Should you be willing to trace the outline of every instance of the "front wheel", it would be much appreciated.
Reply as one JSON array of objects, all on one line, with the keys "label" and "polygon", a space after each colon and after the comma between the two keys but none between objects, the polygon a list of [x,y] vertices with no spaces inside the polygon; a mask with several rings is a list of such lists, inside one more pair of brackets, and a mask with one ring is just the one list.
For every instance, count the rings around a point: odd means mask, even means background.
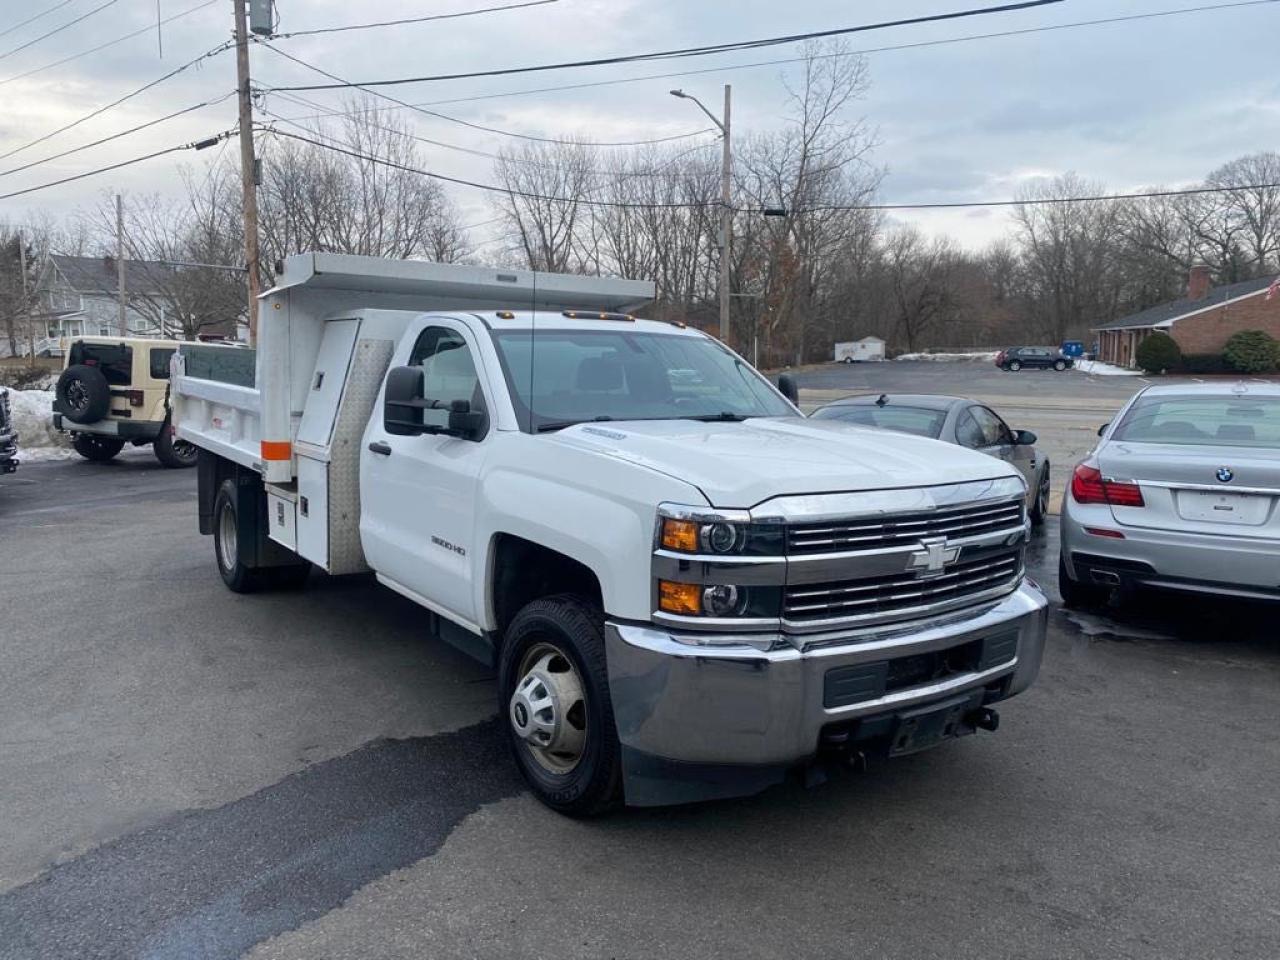
[{"label": "front wheel", "polygon": [[153,444],[153,451],[158,461],[167,468],[179,469],[193,467],[197,462],[198,449],[192,444],[174,436],[172,426],[166,421]]},{"label": "front wheel", "polygon": [[1032,524],[1038,526],[1043,525],[1048,515],[1048,506],[1051,486],[1050,473],[1050,465],[1046,461],[1038,486],[1035,498],[1031,506],[1029,513]]},{"label": "front wheel", "polygon": [[73,449],[81,456],[87,460],[95,462],[106,462],[114,458],[123,449],[124,441],[118,439],[87,434],[78,434],[73,437],[72,444]]},{"label": "front wheel", "polygon": [[542,802],[559,813],[580,817],[604,813],[621,801],[621,760],[605,665],[602,612],[579,597],[565,595],[532,601],[517,614],[506,631],[499,659],[500,706],[513,755],[527,783]]}]

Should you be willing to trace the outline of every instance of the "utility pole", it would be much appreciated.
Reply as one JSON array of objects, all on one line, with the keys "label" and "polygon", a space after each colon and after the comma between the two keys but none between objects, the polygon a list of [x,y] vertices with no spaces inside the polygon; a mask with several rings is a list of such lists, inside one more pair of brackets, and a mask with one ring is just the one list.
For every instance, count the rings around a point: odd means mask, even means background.
[{"label": "utility pole", "polygon": [[730,280],[732,213],[731,198],[732,153],[731,144],[731,86],[726,84],[724,90],[724,110],[722,118],[718,118],[697,98],[678,89],[669,91],[672,96],[693,101],[712,121],[722,134],[721,211],[719,257],[719,299],[720,309],[719,338],[728,345],[730,337]]},{"label": "utility pole", "polygon": [[253,138],[248,42],[248,29],[246,19],[246,0],[234,0],[234,12],[239,118],[239,134],[242,189],[243,224],[248,285],[249,343],[254,346],[257,340],[258,308],[258,295],[260,288],[257,199],[256,194],[256,161]]},{"label": "utility pole", "polygon": [[731,150],[731,86],[727,83],[724,88],[724,109],[721,129],[723,136],[722,175],[720,272],[719,280],[720,292],[720,340],[729,345],[730,331],[730,284],[732,219],[731,198],[732,155]]},{"label": "utility pole", "polygon": [[123,210],[122,195],[116,194],[116,224],[117,242],[116,249],[118,292],[118,311],[117,332],[120,337],[128,337],[126,299],[126,271]]},{"label": "utility pole", "polygon": [[31,304],[28,299],[27,262],[25,251],[25,236],[19,231],[18,238],[20,261],[22,300],[22,309],[26,318],[30,361],[33,369],[36,365],[36,349],[35,322],[32,316]]}]

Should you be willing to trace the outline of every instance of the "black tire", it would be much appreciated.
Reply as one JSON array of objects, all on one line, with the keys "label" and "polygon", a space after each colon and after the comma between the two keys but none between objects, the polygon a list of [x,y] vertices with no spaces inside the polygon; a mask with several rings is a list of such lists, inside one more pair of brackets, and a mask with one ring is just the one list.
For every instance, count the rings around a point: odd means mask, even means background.
[{"label": "black tire", "polygon": [[173,436],[171,425],[166,420],[153,444],[153,451],[157,459],[164,467],[175,469],[194,467],[197,461],[198,448],[186,441],[180,440]]},{"label": "black tire", "polygon": [[1100,608],[1107,605],[1111,592],[1108,588],[1097,585],[1080,583],[1069,576],[1064,558],[1060,552],[1058,573],[1059,591],[1063,599],[1064,606],[1071,609],[1087,610]]},{"label": "black tire", "polygon": [[220,575],[227,587],[236,593],[252,593],[270,589],[298,589],[307,581],[311,568],[310,562],[300,559],[298,563],[269,567],[248,567],[243,563],[238,550],[238,520],[236,504],[236,482],[232,479],[225,479],[219,488],[215,501],[213,515],[215,557]]},{"label": "black tire", "polygon": [[1029,512],[1030,519],[1035,527],[1043,525],[1048,515],[1048,504],[1050,493],[1050,464],[1046,460],[1038,488],[1037,494]]},{"label": "black tire", "polygon": [[[577,596],[563,595],[532,601],[515,616],[505,633],[498,664],[499,707],[513,756],[525,780],[541,802],[556,811],[575,818],[599,815],[619,805],[622,798],[621,760],[606,671],[602,611]],[[581,709],[578,714],[584,741],[572,767],[562,772],[553,771],[537,757],[546,755],[530,746],[517,732],[513,699],[523,678],[520,672],[528,656],[548,648],[560,654],[567,662],[561,670],[572,668],[581,687]],[[567,709],[564,722],[568,723],[576,705]]]},{"label": "black tire", "polygon": [[1021,362],[1016,360],[1009,362],[1006,369],[1012,372],[1017,372],[1021,370],[1022,366]]},{"label": "black tire", "polygon": [[110,405],[110,388],[102,372],[95,367],[77,364],[66,368],[59,377],[55,389],[58,410],[68,419],[75,423],[90,424],[101,420],[108,414]]},{"label": "black tire", "polygon": [[1066,362],[1062,360],[1058,360],[1054,362],[1053,367],[1054,370],[1060,372],[1064,371],[1067,367]]},{"label": "black tire", "polygon": [[106,462],[114,458],[122,449],[124,444],[124,440],[87,434],[76,434],[72,440],[72,447],[81,456],[87,460],[95,462]]}]

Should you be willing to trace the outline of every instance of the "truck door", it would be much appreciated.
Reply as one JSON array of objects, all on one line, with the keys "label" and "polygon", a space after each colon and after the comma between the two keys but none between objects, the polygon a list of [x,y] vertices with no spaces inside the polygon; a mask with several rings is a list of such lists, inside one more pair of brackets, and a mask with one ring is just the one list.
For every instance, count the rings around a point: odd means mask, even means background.
[{"label": "truck door", "polygon": [[[473,589],[472,562],[480,554],[475,543],[475,500],[480,468],[487,451],[488,424],[476,440],[441,435],[397,436],[384,431],[382,409],[378,406],[366,432],[361,471],[361,538],[369,563],[381,576],[411,591],[445,614],[470,625],[478,621]],[[449,402],[467,400],[475,412],[493,409],[477,370],[472,334],[462,323],[434,318],[417,336],[407,364],[423,368],[424,395],[445,408],[424,410],[425,424],[447,426]]]}]

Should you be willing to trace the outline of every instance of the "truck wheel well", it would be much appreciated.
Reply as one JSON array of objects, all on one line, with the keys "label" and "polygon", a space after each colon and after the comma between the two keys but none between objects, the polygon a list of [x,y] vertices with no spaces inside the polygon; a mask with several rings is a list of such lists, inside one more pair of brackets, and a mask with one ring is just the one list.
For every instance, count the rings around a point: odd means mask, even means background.
[{"label": "truck wheel well", "polygon": [[534,599],[560,594],[574,594],[602,608],[602,593],[599,580],[589,567],[559,552],[513,535],[499,534],[495,542],[491,582],[491,600],[497,631],[501,635],[518,611]]}]

